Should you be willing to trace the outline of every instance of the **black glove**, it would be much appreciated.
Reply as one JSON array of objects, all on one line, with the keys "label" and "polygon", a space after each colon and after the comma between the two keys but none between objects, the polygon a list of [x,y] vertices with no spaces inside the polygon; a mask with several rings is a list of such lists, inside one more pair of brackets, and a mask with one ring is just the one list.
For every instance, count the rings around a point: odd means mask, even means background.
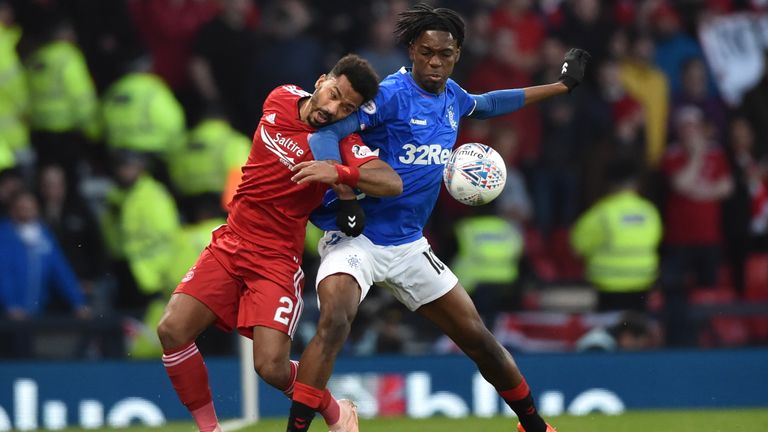
[{"label": "black glove", "polygon": [[559,79],[559,81],[566,85],[568,87],[569,93],[582,82],[587,64],[591,57],[587,51],[577,48],[572,48],[564,55],[564,61]]},{"label": "black glove", "polygon": [[338,228],[345,234],[352,237],[358,237],[363,231],[366,221],[364,211],[356,199],[348,200],[340,200],[336,213],[336,223]]}]

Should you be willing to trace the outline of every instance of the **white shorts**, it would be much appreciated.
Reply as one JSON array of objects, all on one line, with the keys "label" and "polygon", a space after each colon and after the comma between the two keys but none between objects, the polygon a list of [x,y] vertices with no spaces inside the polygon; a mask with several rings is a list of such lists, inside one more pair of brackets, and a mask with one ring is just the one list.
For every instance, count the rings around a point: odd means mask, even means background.
[{"label": "white shorts", "polygon": [[317,286],[327,276],[338,273],[348,274],[356,279],[361,289],[361,302],[374,283],[390,290],[397,299],[412,311],[443,296],[458,283],[458,279],[451,270],[434,255],[428,242],[424,237],[410,243],[394,246],[383,246],[375,245],[366,236],[349,237],[338,231],[330,231],[325,233],[318,246],[321,262],[317,276]]}]

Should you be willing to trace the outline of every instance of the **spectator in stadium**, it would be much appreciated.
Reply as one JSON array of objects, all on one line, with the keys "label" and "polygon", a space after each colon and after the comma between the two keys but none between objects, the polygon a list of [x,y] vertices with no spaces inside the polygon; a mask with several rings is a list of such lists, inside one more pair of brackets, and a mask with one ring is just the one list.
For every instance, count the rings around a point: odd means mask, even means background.
[{"label": "spectator in stadium", "polygon": [[129,3],[133,4],[140,3],[132,0],[112,0],[108,1],[98,0],[58,0],[59,7],[68,13],[71,18],[77,37],[78,43],[87,59],[88,65],[98,90],[100,94],[123,73],[125,63],[130,60],[135,52],[140,51],[142,46],[137,29],[130,13]]},{"label": "spectator in stadium", "polygon": [[186,122],[184,110],[167,84],[158,76],[149,72],[151,65],[149,58],[138,53],[127,65],[125,73],[107,89],[102,98],[101,115],[103,119],[104,140],[109,150],[124,150],[141,153],[152,158],[152,162],[155,166],[150,167],[154,173],[159,170],[158,164],[166,158],[170,152],[183,146],[186,130]]},{"label": "spectator in stadium", "polygon": [[654,49],[654,42],[648,33],[635,33],[630,35],[628,57],[620,60],[620,75],[625,88],[630,95],[642,105],[645,118],[646,160],[650,166],[657,166],[664,154],[667,137],[667,127],[669,107],[669,89],[666,77],[653,63]]},{"label": "spectator in stadium", "polygon": [[[665,291],[668,319],[675,320],[684,319],[688,275],[695,274],[695,287],[713,287],[717,284],[720,264],[722,236],[721,227],[721,202],[732,193],[733,184],[725,153],[711,140],[702,111],[694,106],[687,106],[678,110],[675,125],[679,142],[670,146],[664,158],[662,168],[669,190],[665,206],[664,219],[665,233],[661,277],[662,286]],[[685,323],[670,322],[667,329],[668,341],[674,344],[685,343]]]},{"label": "spectator in stadium", "polygon": [[219,201],[229,173],[236,170],[239,179],[240,168],[247,160],[251,145],[251,139],[234,129],[227,120],[222,108],[217,105],[209,105],[200,121],[187,135],[184,145],[177,147],[170,151],[167,163],[173,191],[177,197],[182,215],[192,221],[197,204],[205,205],[213,197]]},{"label": "spectator in stadium", "polygon": [[512,40],[497,54],[501,57],[506,58],[511,68],[530,77],[539,66],[541,61],[540,51],[545,37],[545,26],[540,16],[532,9],[533,1],[529,0],[502,0],[490,15],[490,26],[492,33],[507,32],[505,36]]},{"label": "spectator in stadium", "polygon": [[219,2],[214,0],[140,0],[129,2],[129,9],[132,14],[134,24],[148,49],[152,60],[151,71],[162,79],[173,92],[175,98],[192,111],[194,111],[194,92],[189,81],[189,63],[195,37],[201,27],[215,16],[219,7]]},{"label": "spectator in stadium", "polygon": [[[646,2],[652,9],[649,14],[650,24],[653,32],[655,44],[654,62],[665,75],[669,84],[670,95],[675,98],[682,92],[687,80],[680,72],[692,61],[703,62],[704,58],[702,49],[696,39],[692,37],[683,29],[680,16],[671,1],[667,0],[655,1],[655,8],[652,2]],[[705,93],[709,93],[710,85],[706,70],[704,70],[703,81]]]},{"label": "spectator in stadium", "polygon": [[62,167],[58,165],[48,165],[41,168],[38,174],[37,192],[40,199],[40,207],[42,218],[56,237],[67,259],[71,264],[73,269],[85,291],[92,295],[104,298],[104,293],[94,293],[93,289],[103,276],[105,270],[104,249],[96,218],[86,204],[76,189],[69,188],[65,173]]},{"label": "spectator in stadium", "polygon": [[274,87],[287,82],[293,83],[302,88],[312,88],[317,77],[327,71],[327,62],[324,51],[318,40],[309,32],[315,18],[305,0],[284,0],[270,3],[264,8],[262,33],[263,37],[259,49],[255,52],[249,76],[260,76],[257,80],[251,79],[246,93],[251,106],[248,110],[252,124],[246,133],[252,133],[262,112],[262,103]]},{"label": "spectator in stadium", "polygon": [[0,220],[0,301],[5,315],[9,318],[18,320],[29,319],[44,313],[54,289],[69,303],[78,317],[87,317],[89,313],[84,294],[72,269],[54,236],[40,217],[38,204],[33,193],[23,190],[16,193],[10,200],[10,208],[9,217]]},{"label": "spectator in stadium", "polygon": [[[221,9],[215,17],[201,27],[194,40],[190,64],[190,78],[199,98],[202,98],[201,105],[202,112],[197,114],[204,114],[206,106],[213,104],[221,105],[227,118],[231,121],[234,128],[249,136],[253,133],[254,124],[253,112],[249,111],[251,102],[248,93],[242,90],[248,87],[248,82],[255,79],[251,73],[251,64],[260,46],[260,42],[257,27],[258,10],[251,0],[220,0]],[[196,115],[192,120],[197,121]]]},{"label": "spectator in stadium", "polygon": [[170,270],[175,257],[174,242],[180,231],[180,222],[176,204],[166,187],[153,178],[146,170],[146,156],[140,153],[117,149],[110,154],[116,185],[106,194],[107,207],[101,219],[102,234],[112,262],[112,273],[119,279],[115,305],[122,310],[141,312],[153,297],[173,288],[177,281]]},{"label": "spectator in stadium", "polygon": [[390,11],[386,11],[379,16],[375,17],[373,22],[368,31],[368,41],[360,50],[360,55],[369,60],[379,76],[384,76],[390,72],[408,63],[408,57],[394,41],[392,37],[392,33],[394,29],[395,17]]},{"label": "spectator in stadium", "polygon": [[25,187],[24,179],[18,170],[12,168],[8,168],[0,171],[0,218],[8,215],[10,208],[10,199]]},{"label": "spectator in stadium", "polygon": [[[710,135],[719,142],[724,142],[728,133],[727,127],[725,106],[718,96],[710,93],[708,86],[707,67],[703,60],[699,58],[692,58],[683,63],[679,72],[681,84],[680,92],[673,94],[670,115],[670,119],[674,119],[678,109],[691,105],[698,107],[707,120],[707,127],[711,129]],[[674,133],[674,126],[669,129]],[[672,121],[669,126],[673,126]]]},{"label": "spectator in stadium", "polygon": [[0,170],[13,166],[18,162],[23,165],[27,165],[33,161],[30,149],[29,126],[26,120],[28,105],[28,90],[24,70],[17,51],[17,47],[22,34],[21,28],[15,23],[13,7],[8,0],[0,0],[0,90],[0,125],[0,145],[3,149],[4,159]]},{"label": "spectator in stadium", "polygon": [[61,164],[66,171],[68,180],[74,185],[80,180],[79,168],[84,152],[88,149],[86,137],[90,139],[96,139],[99,133],[98,112],[98,99],[95,87],[82,52],[76,44],[74,31],[70,22],[65,17],[57,17],[44,32],[45,39],[31,54],[25,61],[26,73],[29,91],[29,119],[32,132],[32,143],[35,149],[38,166],[53,163]]},{"label": "spectator in stadium", "polygon": [[661,216],[655,206],[637,193],[638,181],[637,160],[633,159],[615,160],[605,171],[610,191],[579,217],[571,233],[572,248],[587,262],[586,279],[596,288],[598,300],[597,307],[598,311],[621,310],[645,311],[648,291],[652,288],[658,273],[658,248],[662,234]]},{"label": "spectator in stadium", "polygon": [[738,116],[731,119],[727,154],[734,185],[733,193],[723,203],[723,228],[724,252],[729,264],[732,283],[737,292],[743,293],[745,288],[745,263],[749,253],[766,243],[767,232],[765,208],[768,204],[768,161],[758,159],[755,154],[755,139],[753,127],[744,116]]}]

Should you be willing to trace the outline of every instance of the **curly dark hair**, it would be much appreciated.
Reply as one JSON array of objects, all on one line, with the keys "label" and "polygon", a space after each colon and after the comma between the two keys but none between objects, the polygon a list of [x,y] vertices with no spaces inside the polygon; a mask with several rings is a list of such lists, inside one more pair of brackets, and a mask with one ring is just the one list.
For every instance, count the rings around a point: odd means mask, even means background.
[{"label": "curly dark hair", "polygon": [[374,98],[378,91],[378,87],[379,77],[368,61],[354,54],[348,54],[340,59],[334,66],[329,73],[330,76],[338,77],[342,75],[346,76],[355,91],[363,97],[363,101],[366,102]]},{"label": "curly dark hair", "polygon": [[465,35],[465,23],[462,17],[458,13],[453,10],[445,8],[434,8],[431,6],[423,3],[419,3],[412,8],[398,14],[398,18],[394,34],[399,42],[405,45],[409,45],[425,31],[432,30],[444,31],[448,32],[453,36],[457,43],[457,47],[461,48]]}]

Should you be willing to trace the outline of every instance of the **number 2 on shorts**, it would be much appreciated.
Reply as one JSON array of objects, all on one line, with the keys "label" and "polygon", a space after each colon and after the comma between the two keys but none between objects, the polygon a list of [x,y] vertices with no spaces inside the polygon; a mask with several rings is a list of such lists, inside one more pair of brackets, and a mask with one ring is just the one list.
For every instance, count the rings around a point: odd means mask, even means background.
[{"label": "number 2 on shorts", "polygon": [[274,320],[284,325],[288,325],[290,319],[289,317],[294,308],[293,300],[290,297],[284,296],[279,299],[280,304],[284,305],[277,308],[275,313]]}]

